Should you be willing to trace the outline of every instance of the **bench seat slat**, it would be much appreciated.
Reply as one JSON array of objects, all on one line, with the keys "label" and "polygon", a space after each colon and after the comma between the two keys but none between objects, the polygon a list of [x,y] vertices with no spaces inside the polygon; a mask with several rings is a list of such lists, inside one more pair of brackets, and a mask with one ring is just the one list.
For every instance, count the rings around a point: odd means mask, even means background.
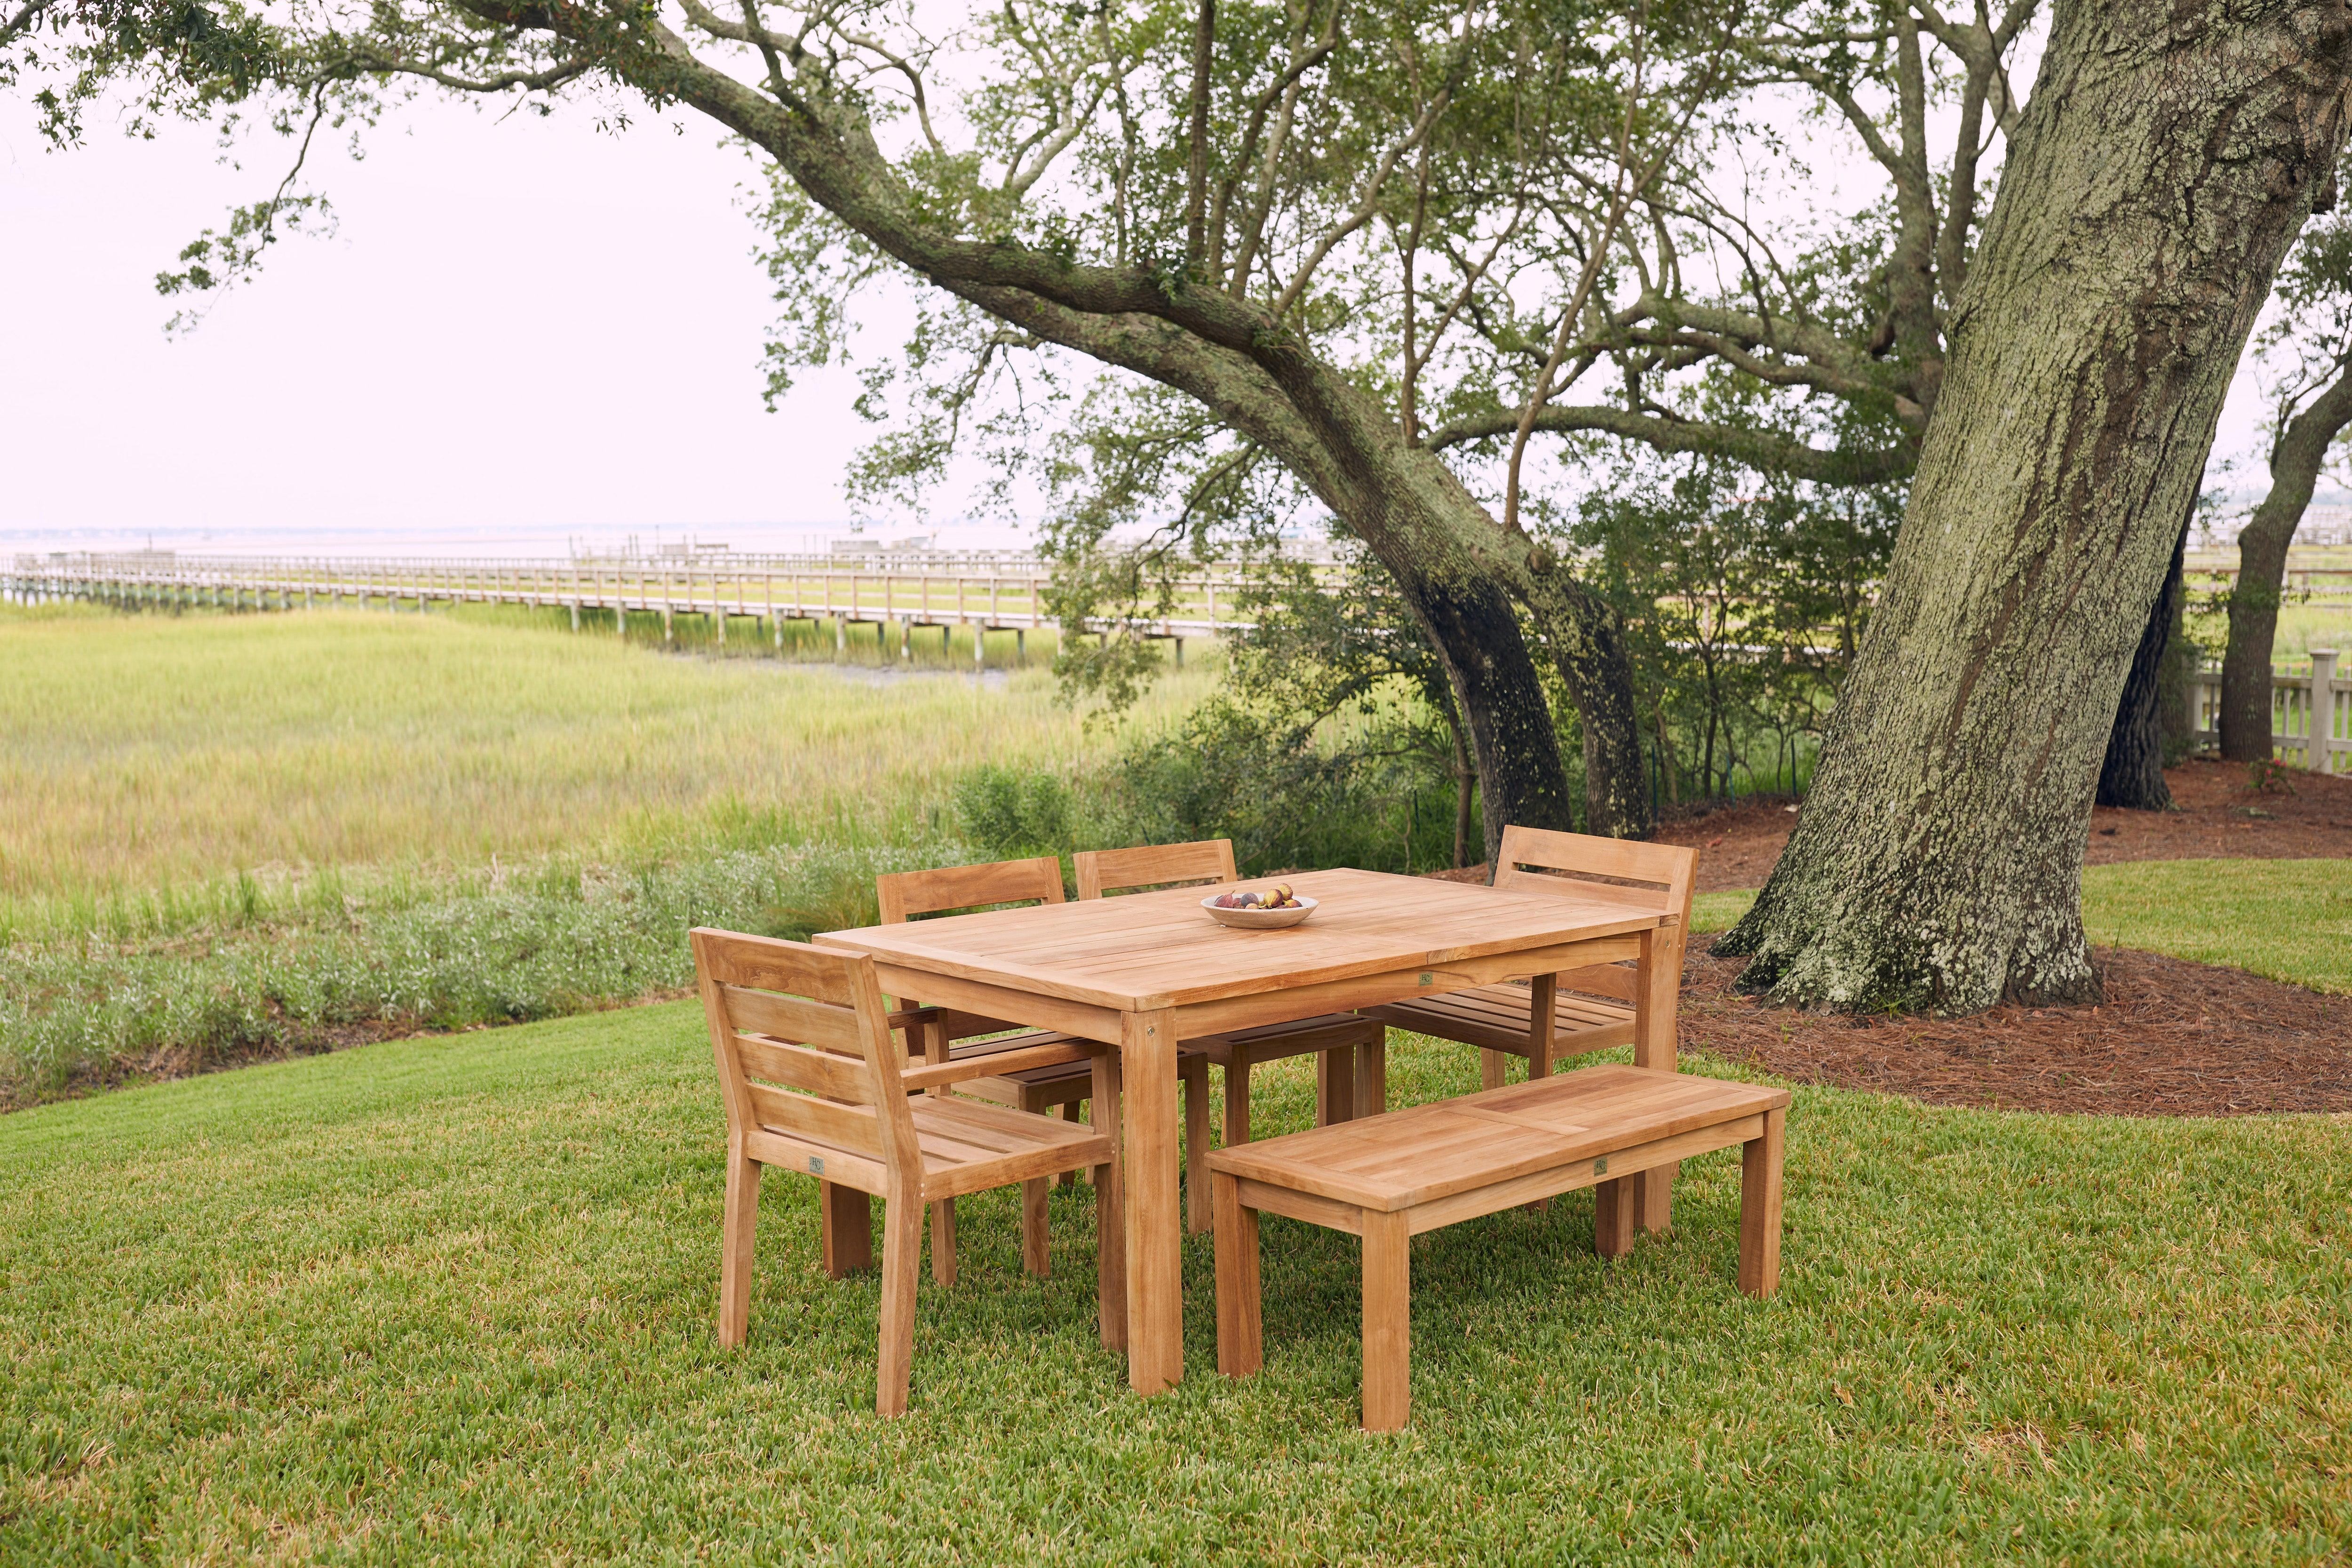
[{"label": "bench seat slat", "polygon": [[1787,1090],[1627,1067],[1608,1065],[1218,1151],[1209,1156],[1212,1169],[1375,1211],[1392,1212],[1586,1162],[1706,1127],[1743,1120],[1788,1104]]}]

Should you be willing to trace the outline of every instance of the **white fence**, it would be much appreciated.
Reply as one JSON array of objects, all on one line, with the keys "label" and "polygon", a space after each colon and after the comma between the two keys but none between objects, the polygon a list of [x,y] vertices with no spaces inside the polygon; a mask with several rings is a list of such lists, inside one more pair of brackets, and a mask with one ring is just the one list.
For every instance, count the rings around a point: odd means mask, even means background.
[{"label": "white fence", "polygon": [[[2312,649],[2307,674],[2275,673],[2273,678],[2273,742],[2275,755],[2306,770],[2325,773],[2352,772],[2352,679],[2338,679],[2336,650]],[[2196,739],[2202,747],[2218,748],[2221,679],[2218,668],[2198,673],[2192,698]]]}]

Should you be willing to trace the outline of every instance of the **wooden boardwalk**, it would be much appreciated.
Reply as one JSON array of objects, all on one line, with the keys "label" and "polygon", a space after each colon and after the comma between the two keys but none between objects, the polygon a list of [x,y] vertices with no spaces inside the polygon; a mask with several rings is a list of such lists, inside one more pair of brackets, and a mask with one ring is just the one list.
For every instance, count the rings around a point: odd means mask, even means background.
[{"label": "wooden boardwalk", "polygon": [[[701,617],[718,643],[746,634],[782,644],[787,621],[832,626],[837,648],[868,626],[884,647],[895,627],[905,653],[918,630],[940,632],[945,647],[960,629],[970,630],[977,662],[987,633],[1061,626],[1049,605],[1050,570],[1028,556],[997,555],[904,559],[730,553],[689,557],[593,557],[557,560],[233,558],[131,552],[18,555],[0,574],[0,595],[22,602],[79,598],[128,608],[286,610],[330,604],[422,611],[433,603],[503,605],[569,610],[572,627],[629,631],[632,616],[657,616],[666,640],[680,616]],[[1179,580],[1167,613],[1087,624],[1092,631],[1174,641],[1180,661],[1183,638],[1209,637],[1249,624],[1234,615],[1239,582],[1226,574],[1203,574]]]}]

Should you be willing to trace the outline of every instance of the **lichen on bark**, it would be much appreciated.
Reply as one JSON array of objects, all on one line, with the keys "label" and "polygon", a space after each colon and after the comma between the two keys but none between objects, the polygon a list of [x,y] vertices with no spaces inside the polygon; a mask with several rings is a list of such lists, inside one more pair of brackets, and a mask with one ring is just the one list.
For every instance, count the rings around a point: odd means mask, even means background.
[{"label": "lichen on bark", "polygon": [[1797,831],[1758,902],[1718,949],[1754,956],[1742,983],[1785,1003],[1843,1009],[1977,1010],[2000,1002],[2084,1003],[2100,994],[2080,922],[2081,865],[2093,788],[2121,687],[2205,461],[2226,387],[2279,264],[2343,144],[2352,12],[2341,0],[2174,5],[2156,26],[2144,5],[2105,0],[2059,7],[1978,256],[1950,322],[1948,366],[1884,595],[1839,702]]}]

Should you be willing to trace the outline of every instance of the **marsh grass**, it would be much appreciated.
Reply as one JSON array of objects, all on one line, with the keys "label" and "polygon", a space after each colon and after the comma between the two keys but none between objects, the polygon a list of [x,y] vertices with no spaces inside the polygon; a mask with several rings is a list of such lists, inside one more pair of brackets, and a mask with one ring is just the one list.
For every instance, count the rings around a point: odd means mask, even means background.
[{"label": "marsh grass", "polygon": [[[818,1271],[813,1184],[781,1173],[766,1178],[750,1344],[729,1353],[713,1338],[724,1127],[699,1014],[690,1002],[377,1047],[30,1110],[0,1121],[0,1559],[11,1562],[930,1562],[2341,1563],[2352,1503],[2352,1123],[2317,1116],[2175,1121],[1989,1113],[1799,1086],[1790,1122],[1783,1288],[1769,1304],[1736,1292],[1737,1157],[1718,1152],[1685,1165],[1672,1231],[1612,1264],[1594,1258],[1585,1194],[1414,1239],[1412,1426],[1393,1436],[1357,1429],[1357,1244],[1341,1234],[1269,1218],[1265,1232],[1265,1372],[1241,1384],[1214,1373],[1212,1239],[1184,1244],[1186,1380],[1142,1401],[1094,1339],[1093,1217],[1085,1187],[1054,1194],[1052,1279],[1022,1275],[1012,1194],[964,1200],[959,1284],[920,1287],[911,1416],[872,1415],[877,1286]],[[1399,1037],[1389,1071],[1400,1104],[1475,1089],[1473,1052]],[[1280,1063],[1255,1090],[1265,1132],[1308,1123],[1312,1073]]]},{"label": "marsh grass", "polygon": [[621,640],[481,616],[341,612],[169,616],[5,610],[0,621],[0,941],[116,940],[226,925],[336,899],[331,877],[363,869],[375,902],[394,901],[403,877],[420,886],[493,861],[568,857],[631,863],[683,847],[899,843],[940,832],[943,778],[980,762],[1066,768],[1181,713],[1212,679],[1200,665],[1159,685],[1124,728],[1092,726],[1060,702],[1044,667],[988,672],[835,670],[770,659],[666,657]]}]

